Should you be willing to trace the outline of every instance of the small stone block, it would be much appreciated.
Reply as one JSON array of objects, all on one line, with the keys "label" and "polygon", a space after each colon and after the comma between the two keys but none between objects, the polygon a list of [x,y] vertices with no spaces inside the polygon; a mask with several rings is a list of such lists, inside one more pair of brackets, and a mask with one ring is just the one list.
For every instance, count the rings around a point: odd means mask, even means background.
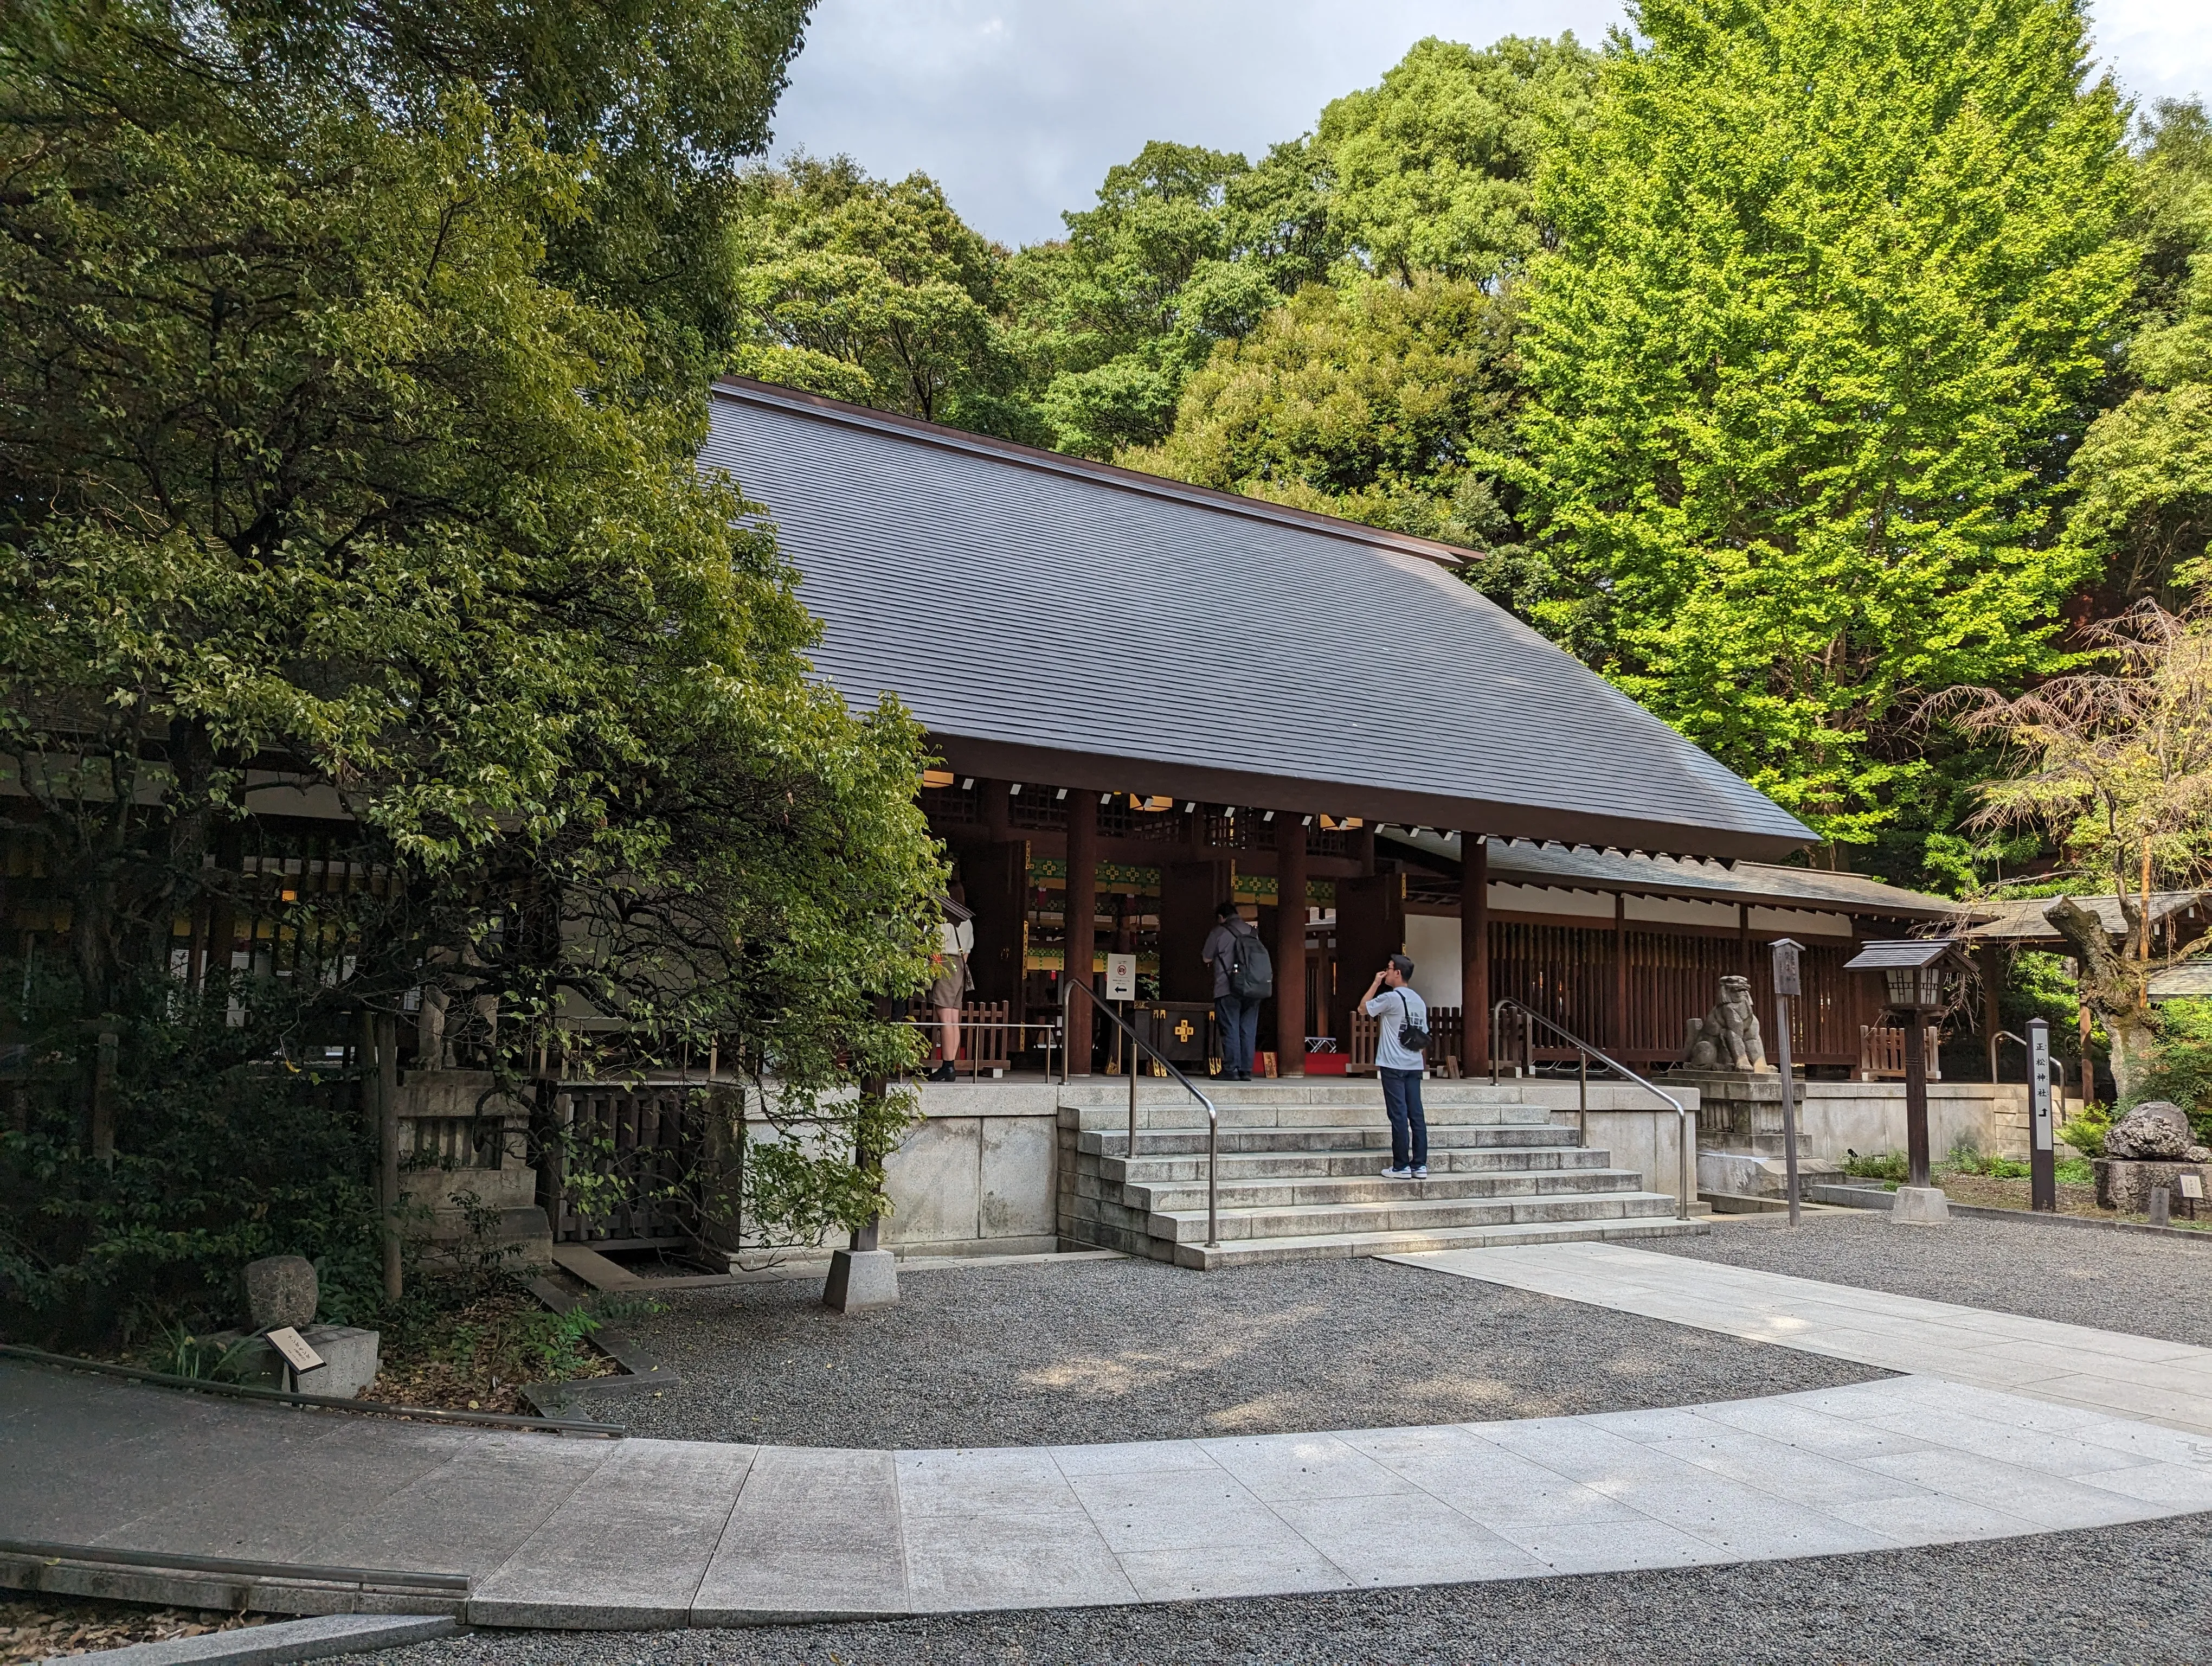
[{"label": "small stone block", "polygon": [[2166,1186],[2152,1188],[2148,1195],[2148,1224],[2155,1226],[2166,1226],[2170,1225],[2171,1193]]},{"label": "small stone block", "polygon": [[823,1304],[840,1311],[850,1312],[896,1304],[899,1299],[895,1256],[889,1250],[835,1250],[823,1294]]},{"label": "small stone block", "polygon": [[319,1303],[319,1280],[312,1262],[299,1256],[280,1256],[255,1260],[243,1269],[250,1329],[263,1331],[284,1326],[303,1329],[313,1322]]},{"label": "small stone block", "polygon": [[1899,1186],[1890,1215],[1893,1222],[1917,1225],[1937,1225],[1948,1224],[1948,1201],[1943,1192],[1936,1187]]}]

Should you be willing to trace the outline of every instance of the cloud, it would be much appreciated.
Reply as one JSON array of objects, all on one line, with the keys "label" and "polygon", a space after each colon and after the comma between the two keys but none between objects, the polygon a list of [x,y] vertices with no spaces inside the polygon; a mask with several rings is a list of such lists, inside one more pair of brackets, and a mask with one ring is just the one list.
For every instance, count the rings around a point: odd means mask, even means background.
[{"label": "cloud", "polygon": [[[1013,245],[1060,234],[1060,211],[1089,204],[1107,167],[1159,137],[1260,155],[1270,143],[1309,131],[1327,100],[1374,82],[1425,34],[1484,45],[1503,34],[1553,35],[1568,29],[1593,43],[1623,15],[1613,0],[821,0],[775,123],[777,152],[849,153],[872,173],[895,177],[919,168],[941,181],[959,211],[985,234]],[[2200,0],[2110,0],[2096,11],[2097,54],[2142,99],[2191,94],[2212,82],[2212,10]]]}]

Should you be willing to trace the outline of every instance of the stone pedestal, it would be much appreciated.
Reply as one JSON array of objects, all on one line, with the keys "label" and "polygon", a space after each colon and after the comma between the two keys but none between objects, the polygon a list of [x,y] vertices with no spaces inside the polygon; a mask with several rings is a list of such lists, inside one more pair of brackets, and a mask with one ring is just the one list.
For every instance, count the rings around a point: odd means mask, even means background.
[{"label": "stone pedestal", "polygon": [[2165,1186],[2177,1201],[2181,1196],[2177,1177],[2184,1174],[2194,1174],[2205,1183],[2207,1196],[2212,1198],[2212,1164],[2173,1161],[2097,1158],[2092,1164],[2095,1182],[2095,1200],[2099,1206],[2122,1213],[2136,1213],[2146,1212],[2151,1190]]},{"label": "stone pedestal", "polygon": [[841,1311],[849,1312],[896,1304],[898,1298],[896,1259],[890,1251],[880,1250],[834,1251],[823,1296],[824,1305]]},{"label": "stone pedestal", "polygon": [[[302,1338],[325,1362],[321,1367],[299,1373],[296,1392],[343,1399],[357,1398],[375,1379],[380,1365],[380,1333],[373,1329],[319,1324],[297,1327]],[[231,1370],[236,1381],[246,1386],[282,1389],[292,1389],[284,1361],[271,1343],[260,1337],[241,1338],[234,1332],[209,1339],[224,1346],[240,1341],[244,1343],[231,1358]]]},{"label": "stone pedestal", "polygon": [[[1661,1079],[1665,1085],[1695,1088],[1698,1093],[1698,1190],[1726,1196],[1787,1197],[1787,1154],[1784,1131],[1782,1085],[1778,1072],[1675,1070]],[[1801,1190],[1815,1183],[1832,1183],[1843,1177],[1839,1164],[1813,1157],[1802,1116],[1805,1085],[1802,1078],[1793,1081],[1799,1124],[1797,1147]]]},{"label": "stone pedestal", "polygon": [[1890,1218],[1895,1223],[1916,1225],[1944,1225],[1948,1221],[1948,1199],[1941,1189],[1935,1187],[1915,1187],[1907,1185],[1898,1188]]}]

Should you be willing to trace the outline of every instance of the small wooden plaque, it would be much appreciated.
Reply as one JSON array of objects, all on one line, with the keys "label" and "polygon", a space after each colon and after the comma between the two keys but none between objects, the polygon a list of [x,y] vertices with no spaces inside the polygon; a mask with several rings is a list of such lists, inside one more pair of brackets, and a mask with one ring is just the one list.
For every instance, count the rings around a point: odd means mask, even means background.
[{"label": "small wooden plaque", "polygon": [[267,1333],[268,1340],[297,1372],[320,1368],[325,1362],[294,1327],[276,1328]]},{"label": "small wooden plaque", "polygon": [[2177,1176],[2180,1196],[2193,1201],[2202,1201],[2205,1195],[2203,1180],[2197,1174],[2184,1173]]}]

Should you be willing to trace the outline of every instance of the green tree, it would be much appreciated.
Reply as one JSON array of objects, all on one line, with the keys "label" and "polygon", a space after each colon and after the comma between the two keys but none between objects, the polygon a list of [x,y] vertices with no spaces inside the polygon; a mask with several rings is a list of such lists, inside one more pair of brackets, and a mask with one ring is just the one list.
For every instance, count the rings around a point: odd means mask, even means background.
[{"label": "green tree", "polygon": [[2072,0],[1784,0],[1706,8],[1651,0],[1607,50],[1593,120],[1546,166],[1538,204],[1559,227],[1560,252],[1537,263],[1521,350],[1533,396],[1523,434],[1550,547],[1574,587],[1546,605],[1547,625],[1650,706],[1836,841],[1862,842],[1932,790],[1935,767],[1900,721],[1923,695],[1960,684],[2012,684],[2050,666],[2057,609],[2087,571],[2076,552],[2056,547],[2051,507],[2125,301],[2136,254],[2116,230],[2126,187],[2121,105],[2109,82],[2084,83],[2085,27]]},{"label": "green tree", "polygon": [[[1267,263],[1240,261],[1229,193],[1251,170],[1239,155],[1154,141],[1129,162],[1109,168],[1093,209],[1064,214],[1068,238],[1024,249],[1012,261],[1007,277],[1008,312],[1032,374],[1037,408],[1060,449],[1096,457],[1160,438],[1169,429],[1183,386],[1219,340],[1243,334],[1280,297]],[[1255,210],[1251,224],[1279,246],[1307,234],[1295,197],[1285,202],[1281,185],[1297,184],[1294,168],[1288,181],[1274,180],[1274,214]]]},{"label": "green tree", "polygon": [[2109,569],[2105,589],[2114,604],[2146,597],[2175,606],[2191,587],[2212,575],[2212,126],[2200,101],[2160,105],[2139,167],[2134,228],[2144,248],[2133,336],[2127,347],[2127,397],[2093,423],[2073,460],[2072,483],[2080,497],[2069,525],[2070,539]]},{"label": "green tree", "polygon": [[1003,254],[960,221],[935,183],[919,173],[896,183],[871,180],[847,157],[822,162],[800,156],[781,169],[757,169],[749,177],[746,213],[738,234],[748,329],[731,362],[740,373],[973,430],[1034,433],[1034,423],[1010,400],[1019,369],[993,315]]},{"label": "green tree", "polygon": [[1419,41],[1377,86],[1335,100],[1322,113],[1315,147],[1329,160],[1334,182],[1328,208],[1331,227],[1346,244],[1360,251],[1370,267],[1410,283],[1418,271],[1483,281],[1522,266],[1545,240],[1534,193],[1537,165],[1557,133],[1585,119],[1597,58],[1566,33],[1555,42],[1508,37],[1481,51],[1432,38]]},{"label": "green tree", "polygon": [[[0,22],[0,749],[25,800],[9,830],[46,877],[64,952],[11,974],[8,1037],[59,1072],[44,1078],[29,1128],[0,1131],[0,1285],[53,1302],[88,1283],[165,1289],[160,1276],[196,1265],[240,1205],[236,1188],[185,1186],[179,1140],[211,1161],[246,1136],[267,1088],[307,1044],[348,1039],[362,1010],[393,1014],[412,990],[497,1015],[491,1062],[514,1072],[537,1049],[616,1031],[634,1061],[708,1044],[756,1068],[773,1060],[815,1167],[798,1203],[866,1213],[850,1140],[895,1113],[836,1090],[888,1071],[908,1046],[871,996],[919,982],[939,868],[912,798],[921,739],[895,708],[854,716],[811,681],[793,577],[729,483],[701,477],[696,387],[671,391],[651,325],[546,278],[548,231],[588,210],[588,162],[548,149],[543,124],[501,114],[463,82],[425,88],[401,111],[293,60],[265,60],[216,29],[218,15],[130,9]],[[259,915],[295,952],[290,964],[209,970],[204,1003],[166,976],[179,921],[218,943],[228,961],[229,920]],[[322,854],[345,882],[312,887],[271,879],[261,851],[294,853],[283,800],[343,805]],[[267,1188],[319,1192],[346,1140],[305,1138]],[[112,1079],[115,1157],[88,1149],[87,1085]],[[191,1115],[250,1121],[198,1134],[176,1124]],[[200,1012],[213,1026],[188,1044],[174,1027]],[[223,1254],[246,1254],[257,1233],[232,1234]]]},{"label": "green tree", "polygon": [[1185,390],[1174,432],[1158,446],[1122,452],[1116,460],[1130,467],[1476,549],[1511,538],[1493,478],[1474,460],[1510,448],[1518,398],[1510,350],[1512,300],[1470,282],[1426,278],[1409,287],[1361,277],[1337,287],[1308,286],[1240,340],[1221,344]]}]

